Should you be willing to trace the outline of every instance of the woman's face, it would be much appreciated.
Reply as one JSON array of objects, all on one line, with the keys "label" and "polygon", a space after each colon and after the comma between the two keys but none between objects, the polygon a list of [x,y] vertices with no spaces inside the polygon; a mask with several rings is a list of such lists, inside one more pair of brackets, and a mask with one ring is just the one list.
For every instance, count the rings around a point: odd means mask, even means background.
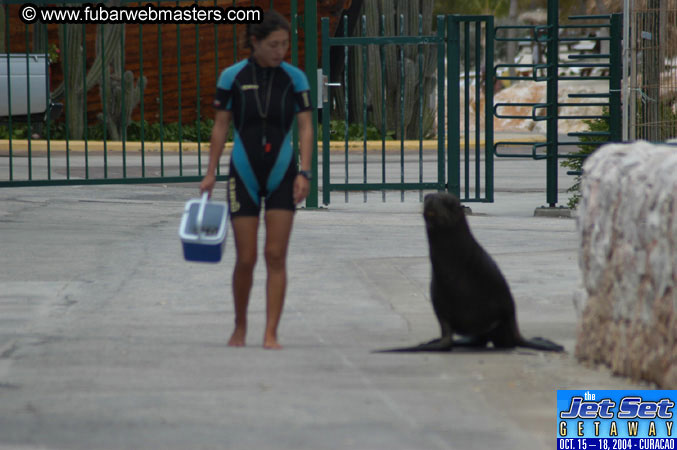
[{"label": "woman's face", "polygon": [[254,49],[253,56],[261,67],[276,67],[280,65],[286,56],[289,46],[289,33],[283,29],[279,29],[270,33],[266,38],[259,40],[252,35],[251,42]]}]

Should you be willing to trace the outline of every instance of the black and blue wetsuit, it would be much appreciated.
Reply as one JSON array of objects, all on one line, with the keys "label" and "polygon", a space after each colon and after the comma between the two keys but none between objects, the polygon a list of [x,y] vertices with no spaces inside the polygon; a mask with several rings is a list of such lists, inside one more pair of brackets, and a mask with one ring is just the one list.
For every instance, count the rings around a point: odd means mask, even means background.
[{"label": "black and blue wetsuit", "polygon": [[278,67],[260,67],[252,57],[225,69],[218,80],[216,97],[214,101],[215,108],[232,112],[234,131],[234,144],[231,157],[228,194],[231,216],[258,216],[261,208],[261,198],[265,199],[265,209],[279,209],[296,210],[293,198],[293,184],[298,171],[291,142],[291,130],[294,117],[297,113],[312,109],[308,82],[305,73],[296,67],[284,62]]}]

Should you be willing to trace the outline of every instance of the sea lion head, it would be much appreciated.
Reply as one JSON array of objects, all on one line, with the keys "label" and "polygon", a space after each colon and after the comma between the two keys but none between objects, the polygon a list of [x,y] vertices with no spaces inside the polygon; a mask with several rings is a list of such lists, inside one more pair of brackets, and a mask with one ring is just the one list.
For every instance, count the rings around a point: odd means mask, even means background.
[{"label": "sea lion head", "polygon": [[463,208],[460,201],[455,195],[444,192],[439,192],[426,195],[424,201],[423,214],[426,224],[428,230],[447,229],[453,228],[463,221],[465,221],[465,216]]}]

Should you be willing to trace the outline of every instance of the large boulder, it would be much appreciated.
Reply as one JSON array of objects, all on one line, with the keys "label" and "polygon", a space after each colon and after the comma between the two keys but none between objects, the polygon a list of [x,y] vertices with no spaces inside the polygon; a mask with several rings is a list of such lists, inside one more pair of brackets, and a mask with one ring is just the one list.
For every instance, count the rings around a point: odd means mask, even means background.
[{"label": "large boulder", "polygon": [[677,198],[677,147],[652,145],[644,141],[631,144],[617,144],[605,146],[593,154],[585,163],[578,217],[581,245],[579,259],[587,298],[579,327],[575,355],[582,361],[608,365],[614,373],[654,382],[664,389],[677,389]]}]

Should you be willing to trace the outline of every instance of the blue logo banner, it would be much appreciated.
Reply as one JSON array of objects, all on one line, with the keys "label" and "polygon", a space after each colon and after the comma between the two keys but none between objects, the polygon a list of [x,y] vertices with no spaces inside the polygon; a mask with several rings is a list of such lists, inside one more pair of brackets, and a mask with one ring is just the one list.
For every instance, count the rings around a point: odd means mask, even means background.
[{"label": "blue logo banner", "polygon": [[677,400],[677,390],[557,390],[557,427],[558,449],[672,449],[677,431],[673,426]]}]

